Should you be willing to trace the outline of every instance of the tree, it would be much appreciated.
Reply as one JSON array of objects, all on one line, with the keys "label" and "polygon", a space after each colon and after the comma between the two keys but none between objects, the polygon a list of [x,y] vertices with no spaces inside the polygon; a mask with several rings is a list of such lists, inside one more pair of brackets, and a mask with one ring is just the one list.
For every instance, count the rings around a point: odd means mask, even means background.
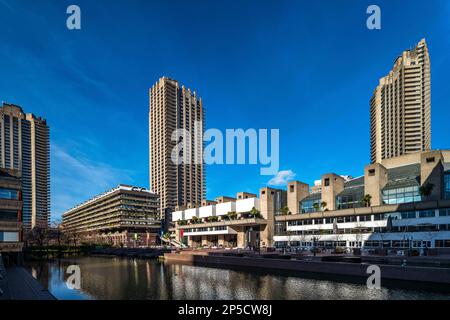
[{"label": "tree", "polygon": [[291,215],[291,213],[288,207],[286,205],[284,208],[283,206],[280,210],[280,214],[284,216],[287,215]]},{"label": "tree", "polygon": [[260,211],[254,207],[250,210],[249,215],[252,217],[257,218],[261,216]]},{"label": "tree", "polygon": [[219,218],[220,217],[215,216],[212,216],[205,218],[205,221],[208,222],[217,222]]},{"label": "tree", "polygon": [[314,207],[315,212],[319,211],[320,206],[319,203],[317,203],[317,202],[313,204],[313,209]]},{"label": "tree", "polygon": [[199,222],[199,218],[195,216],[194,215],[191,219],[191,223],[193,224],[197,224]]},{"label": "tree", "polygon": [[38,246],[42,247],[43,246],[47,243],[48,239],[47,240],[48,234],[47,229],[39,227],[35,227],[30,231],[29,236],[29,238],[32,242]]},{"label": "tree", "polygon": [[371,206],[371,202],[372,196],[369,194],[367,194],[363,197],[362,202],[365,207],[369,207]]},{"label": "tree", "polygon": [[231,211],[227,213],[227,216],[229,220],[235,220],[237,217],[237,213],[235,211]]},{"label": "tree", "polygon": [[434,188],[434,184],[428,183],[427,183],[419,188],[419,192],[421,196],[425,197],[425,199],[428,199],[431,195]]},{"label": "tree", "polygon": [[69,243],[72,242],[75,248],[76,247],[77,247],[79,240],[80,242],[81,236],[78,232],[74,231],[73,231],[69,233],[68,234]]},{"label": "tree", "polygon": [[51,238],[55,240],[59,247],[60,247],[63,241],[64,235],[61,220],[58,219],[58,220],[53,221],[51,224]]}]

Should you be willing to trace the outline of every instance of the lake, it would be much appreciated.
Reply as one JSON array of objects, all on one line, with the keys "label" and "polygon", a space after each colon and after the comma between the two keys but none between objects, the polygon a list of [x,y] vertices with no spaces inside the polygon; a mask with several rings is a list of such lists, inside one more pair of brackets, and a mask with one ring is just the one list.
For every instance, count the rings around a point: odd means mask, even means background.
[{"label": "lake", "polygon": [[[57,299],[70,300],[100,299],[105,300],[115,299],[124,300],[132,299],[143,300],[182,300],[239,300],[268,299],[299,300],[347,299],[351,300],[360,299],[392,300],[403,299],[450,299],[450,290],[434,286],[421,287],[416,284],[382,283],[382,289],[368,289],[364,279],[345,278],[333,276],[324,276],[301,274],[291,274],[284,272],[221,268],[189,265],[152,260],[144,260],[113,257],[75,257],[55,260],[27,261],[26,267],[34,277],[42,283]],[[81,272],[81,290],[70,290],[66,284],[66,279],[70,276],[66,272],[69,265],[79,265]]]}]

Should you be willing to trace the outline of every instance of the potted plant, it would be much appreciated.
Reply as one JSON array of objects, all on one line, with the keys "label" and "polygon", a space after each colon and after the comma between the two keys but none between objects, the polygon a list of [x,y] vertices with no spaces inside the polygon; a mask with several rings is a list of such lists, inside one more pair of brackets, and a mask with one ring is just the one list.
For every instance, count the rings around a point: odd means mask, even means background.
[{"label": "potted plant", "polygon": [[434,184],[428,183],[427,183],[419,188],[419,192],[421,196],[428,200],[431,195],[434,188]]}]

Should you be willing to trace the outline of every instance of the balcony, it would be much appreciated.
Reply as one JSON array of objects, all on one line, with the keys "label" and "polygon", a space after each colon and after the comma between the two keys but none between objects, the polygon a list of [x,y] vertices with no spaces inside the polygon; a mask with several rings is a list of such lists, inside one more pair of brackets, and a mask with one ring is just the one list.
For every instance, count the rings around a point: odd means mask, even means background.
[{"label": "balcony", "polygon": [[228,220],[224,220],[216,222],[209,222],[193,224],[189,224],[181,226],[178,226],[177,229],[203,228],[217,227],[224,226],[247,226],[264,225],[268,224],[266,219],[258,218],[240,218],[242,219]]},{"label": "balcony", "polygon": [[22,208],[22,201],[18,200],[6,199],[0,199],[0,208],[4,210],[21,210]]},{"label": "balcony", "polygon": [[250,199],[245,199],[236,201],[236,211],[237,213],[241,213],[248,212],[252,210],[252,208],[257,208],[255,209],[260,210],[260,203],[258,198],[248,198]]},{"label": "balcony", "polygon": [[3,252],[21,252],[23,249],[23,243],[19,242],[0,242],[0,253]]},{"label": "balcony", "polygon": [[16,222],[12,222],[0,221],[0,230],[3,231],[20,231],[22,227],[22,223]]}]

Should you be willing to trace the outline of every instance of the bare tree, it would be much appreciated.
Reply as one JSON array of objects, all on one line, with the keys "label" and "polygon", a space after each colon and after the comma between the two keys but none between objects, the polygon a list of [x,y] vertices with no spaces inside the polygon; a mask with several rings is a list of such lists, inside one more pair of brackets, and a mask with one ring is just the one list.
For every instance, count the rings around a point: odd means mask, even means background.
[{"label": "bare tree", "polygon": [[53,221],[51,225],[51,229],[50,233],[51,233],[50,237],[55,240],[59,247],[62,245],[64,239],[64,233],[62,227],[62,223],[60,219],[56,219],[58,220]]},{"label": "bare tree", "polygon": [[78,244],[81,238],[80,234],[78,232],[74,231],[67,233],[69,245],[72,242],[75,248]]}]

